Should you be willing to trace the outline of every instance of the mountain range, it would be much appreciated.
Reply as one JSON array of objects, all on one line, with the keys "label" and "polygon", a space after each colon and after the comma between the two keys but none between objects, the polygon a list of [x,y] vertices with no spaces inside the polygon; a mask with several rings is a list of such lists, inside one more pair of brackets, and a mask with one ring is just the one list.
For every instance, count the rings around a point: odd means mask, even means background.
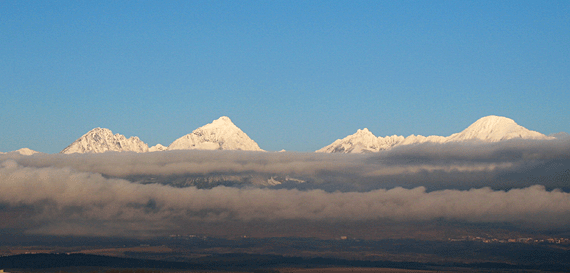
[{"label": "mountain range", "polygon": [[250,138],[227,117],[223,116],[209,124],[203,126],[186,135],[179,138],[166,147],[160,144],[150,147],[137,137],[126,138],[125,136],[118,134],[113,134],[111,130],[103,128],[96,128],[91,130],[64,149],[60,152],[65,154],[78,153],[100,153],[108,151],[113,151],[122,152],[126,151],[137,152],[152,152],[168,150],[232,150],[255,151],[263,151],[256,142]]},{"label": "mountain range", "polygon": [[366,128],[359,130],[354,134],[338,140],[316,151],[323,153],[357,153],[376,152],[391,149],[398,146],[416,144],[428,142],[435,143],[464,142],[496,142],[515,138],[526,139],[553,139],[556,137],[547,136],[538,132],[527,129],[519,125],[513,120],[509,118],[491,115],[481,118],[461,132],[453,134],[447,137],[439,136],[433,136],[411,135],[407,137],[397,135],[382,137],[376,137]]},{"label": "mountain range", "polygon": [[[122,152],[135,152],[139,153],[172,150],[226,150],[263,151],[255,141],[250,138],[227,117],[223,116],[218,119],[195,130],[191,133],[177,139],[168,146],[164,146],[160,144],[150,147],[136,136],[128,138],[120,134],[113,134],[111,130],[104,128],[94,128],[62,150],[62,154],[83,153],[101,153],[109,151]],[[354,134],[338,140],[316,151],[320,153],[358,153],[377,152],[391,149],[398,146],[424,143],[475,142],[496,142],[515,138],[545,140],[558,138],[554,136],[547,136],[538,132],[527,129],[519,125],[513,120],[509,118],[490,115],[478,120],[464,130],[446,137],[442,136],[433,136],[411,135],[407,137],[396,135],[381,137],[376,136],[366,128],[360,129]],[[38,152],[24,148],[10,153],[18,153],[22,155],[31,155]],[[566,136],[568,134],[561,134],[559,138]]]}]

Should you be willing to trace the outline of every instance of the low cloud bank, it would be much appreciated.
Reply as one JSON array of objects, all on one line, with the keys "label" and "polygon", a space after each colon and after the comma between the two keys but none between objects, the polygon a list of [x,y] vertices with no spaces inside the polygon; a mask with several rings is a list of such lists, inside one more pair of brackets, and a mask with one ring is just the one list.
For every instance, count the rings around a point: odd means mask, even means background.
[{"label": "low cloud bank", "polygon": [[[13,159],[1,159],[0,164],[0,213],[23,211],[15,216],[19,221],[5,221],[3,228],[18,228],[30,233],[81,235],[123,235],[135,232],[159,232],[179,229],[194,222],[247,221],[314,220],[326,222],[374,220],[383,221],[419,221],[442,220],[482,223],[510,223],[515,225],[549,229],[564,227],[570,225],[570,194],[559,190],[548,190],[539,185],[508,190],[493,190],[487,187],[465,190],[451,189],[428,191],[423,186],[407,189],[399,187],[366,191],[331,192],[320,189],[305,190],[246,187],[216,187],[212,189],[198,189],[194,187],[176,188],[167,185],[134,183],[124,179],[106,177],[99,173],[82,171],[66,166],[53,166],[37,167],[25,166]],[[356,160],[350,158],[342,165],[350,169]],[[86,168],[94,169],[102,166],[93,165]],[[289,169],[302,168],[288,165]]]},{"label": "low cloud bank", "polygon": [[202,178],[230,179],[243,186],[259,186],[272,177],[289,177],[310,182],[301,184],[285,183],[273,188],[321,189],[331,192],[338,191],[366,191],[398,187],[413,188],[422,186],[429,190],[458,189],[463,190],[486,187],[505,190],[530,186],[538,184],[545,186],[547,190],[559,188],[566,192],[570,191],[570,139],[545,140],[512,140],[495,143],[473,143],[423,144],[398,147],[389,151],[363,155],[304,153],[280,153],[217,151],[169,151],[139,154],[133,153],[75,154],[36,155],[32,156],[0,155],[0,160],[12,159],[22,166],[40,168],[44,167],[69,168],[76,171],[100,174],[105,177],[117,178],[147,183],[155,181],[164,184],[174,181]]}]

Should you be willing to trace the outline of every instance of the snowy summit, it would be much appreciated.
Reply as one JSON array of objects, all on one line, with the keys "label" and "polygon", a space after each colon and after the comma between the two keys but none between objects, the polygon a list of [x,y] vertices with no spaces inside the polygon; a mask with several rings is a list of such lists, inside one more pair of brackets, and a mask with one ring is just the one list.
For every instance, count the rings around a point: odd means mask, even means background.
[{"label": "snowy summit", "polygon": [[0,154],[16,154],[29,156],[27,155],[33,155],[39,153],[41,153],[40,152],[32,150],[28,148],[22,148],[20,149],[6,153],[2,152],[0,152]]},{"label": "snowy summit", "polygon": [[[170,150],[226,150],[263,151],[256,142],[251,139],[226,116],[222,116],[218,119],[195,130],[191,133],[179,138],[166,147],[160,144],[150,147],[136,136],[128,138],[119,134],[113,134],[110,129],[96,128],[90,131],[65,148],[61,153],[102,153],[108,151],[154,152]],[[519,125],[513,120],[505,117],[495,116],[487,116],[478,120],[461,132],[446,136],[431,136],[411,135],[407,137],[395,135],[383,137],[377,137],[366,128],[359,130],[354,134],[335,141],[331,144],[316,151],[326,153],[358,153],[375,152],[392,149],[394,147],[428,142],[433,143],[464,142],[494,142],[516,138],[525,139],[554,139],[555,137],[547,136],[535,131],[529,130]],[[31,153],[28,151],[21,151],[22,154]]]},{"label": "snowy summit", "polygon": [[540,133],[527,129],[519,125],[513,120],[509,118],[497,116],[487,116],[478,120],[463,131],[452,135],[448,137],[449,141],[459,141],[478,140],[490,142],[496,142],[498,141],[516,138],[531,139],[543,139],[550,138]]},{"label": "snowy summit", "polygon": [[127,139],[124,135],[118,134],[113,135],[111,130],[104,128],[95,128],[90,131],[75,141],[63,150],[60,152],[65,154],[78,153],[101,153],[109,151],[124,152],[124,151],[141,152],[148,152],[149,149],[147,144],[142,141],[137,137],[131,137]]},{"label": "snowy summit", "polygon": [[337,140],[331,144],[316,151],[326,153],[355,153],[376,152],[389,149],[398,146],[429,142],[434,143],[461,142],[483,141],[484,142],[494,142],[516,138],[527,139],[554,139],[554,137],[547,136],[535,131],[529,130],[519,125],[513,120],[505,117],[495,116],[491,115],[480,119],[461,132],[453,134],[447,137],[439,136],[430,136],[412,135],[405,137],[396,135],[383,137],[376,137],[367,129],[359,130],[354,134]]},{"label": "snowy summit", "polygon": [[164,146],[160,144],[157,144],[157,145],[150,147],[148,151],[150,152],[163,151],[167,150],[167,147]]},{"label": "snowy summit", "polygon": [[21,154],[22,155],[31,155],[39,153],[39,152],[32,150],[28,148],[23,148],[19,149],[13,152]]},{"label": "snowy summit", "polygon": [[223,116],[218,119],[210,123],[195,130],[191,133],[184,136],[176,140],[168,146],[167,150],[199,149],[200,150],[233,150],[256,151],[263,151],[256,142],[251,139],[226,116]]},{"label": "snowy summit", "polygon": [[167,147],[160,144],[150,147],[136,136],[128,138],[120,134],[113,134],[111,130],[103,128],[95,128],[90,131],[75,141],[60,152],[65,154],[78,153],[101,153],[109,151],[124,152],[155,152],[169,150],[193,149],[204,150],[234,150],[263,151],[256,142],[249,138],[243,131],[233,124],[228,117],[223,116],[209,124],[201,127],[195,130],[191,133],[176,140]]}]

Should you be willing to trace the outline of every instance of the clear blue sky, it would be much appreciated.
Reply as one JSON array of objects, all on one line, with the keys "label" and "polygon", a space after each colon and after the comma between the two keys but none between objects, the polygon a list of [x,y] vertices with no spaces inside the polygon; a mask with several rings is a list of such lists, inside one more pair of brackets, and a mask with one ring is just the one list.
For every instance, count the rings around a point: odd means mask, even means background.
[{"label": "clear blue sky", "polygon": [[511,118],[524,127],[547,134],[570,131],[570,1],[191,1],[4,1],[0,2],[0,151],[6,152],[26,147],[43,152],[56,153],[94,127],[103,127],[127,136],[138,136],[150,145],[160,143],[164,145],[221,116],[228,116],[265,150],[313,151],[367,126],[375,135],[449,135],[462,130],[481,117],[493,114]]}]

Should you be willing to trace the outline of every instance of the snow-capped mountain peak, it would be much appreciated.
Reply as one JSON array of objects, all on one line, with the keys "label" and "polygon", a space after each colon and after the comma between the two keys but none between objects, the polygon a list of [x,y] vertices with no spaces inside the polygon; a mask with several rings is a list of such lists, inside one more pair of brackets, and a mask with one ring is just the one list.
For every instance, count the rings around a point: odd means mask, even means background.
[{"label": "snow-capped mountain peak", "polygon": [[13,152],[21,153],[19,154],[23,155],[32,155],[38,153],[39,153],[39,152],[32,150],[28,148],[23,148],[19,149]]},{"label": "snow-capped mountain peak", "polygon": [[167,150],[167,147],[160,144],[157,144],[157,145],[150,147],[148,151],[151,152],[159,151],[163,151]]},{"label": "snow-capped mountain peak", "polygon": [[26,155],[31,155],[35,154],[40,153],[40,152],[32,150],[28,148],[22,148],[20,149],[6,153],[2,152],[0,152],[0,154],[15,154]]},{"label": "snow-capped mountain peak", "polygon": [[[231,125],[235,126],[229,117],[225,116],[223,116],[214,121],[210,124],[222,125],[221,124]],[[209,123],[208,125],[210,125]]]},{"label": "snow-capped mountain peak", "polygon": [[104,128],[94,128],[65,148],[65,149],[60,152],[65,154],[78,153],[102,153],[108,151],[114,151],[121,152],[125,151],[142,152],[147,152],[149,149],[147,144],[143,142],[137,137],[131,137],[127,139],[124,135],[118,134],[113,134],[111,130]]},{"label": "snow-capped mountain peak", "polygon": [[168,146],[168,150],[192,149],[207,150],[236,150],[263,151],[256,142],[251,139],[226,116],[223,116],[218,119],[193,131],[193,132],[182,137],[176,140]]},{"label": "snow-capped mountain peak", "polygon": [[371,152],[375,152],[379,151],[380,146],[377,137],[373,134],[366,128],[362,129],[358,129],[356,133],[348,136],[342,139],[338,139],[330,145],[323,148],[316,152],[333,153],[354,153]]},{"label": "snow-capped mountain peak", "polygon": [[383,137],[376,137],[367,129],[359,130],[354,134],[338,140],[329,145],[317,150],[317,152],[336,153],[351,153],[374,152],[390,149],[397,146],[430,142],[434,143],[460,142],[471,141],[475,141],[494,142],[516,138],[527,139],[555,139],[535,131],[529,130],[519,125],[513,120],[509,118],[491,115],[481,118],[459,133],[453,134],[447,137],[439,136],[430,136],[412,135],[405,137],[396,135]]},{"label": "snow-capped mountain peak", "polygon": [[448,137],[448,141],[463,141],[478,140],[490,142],[494,142],[504,140],[515,138],[534,139],[544,139],[548,137],[538,132],[529,130],[519,125],[513,120],[509,118],[491,115],[481,118],[461,132],[452,135]]}]

